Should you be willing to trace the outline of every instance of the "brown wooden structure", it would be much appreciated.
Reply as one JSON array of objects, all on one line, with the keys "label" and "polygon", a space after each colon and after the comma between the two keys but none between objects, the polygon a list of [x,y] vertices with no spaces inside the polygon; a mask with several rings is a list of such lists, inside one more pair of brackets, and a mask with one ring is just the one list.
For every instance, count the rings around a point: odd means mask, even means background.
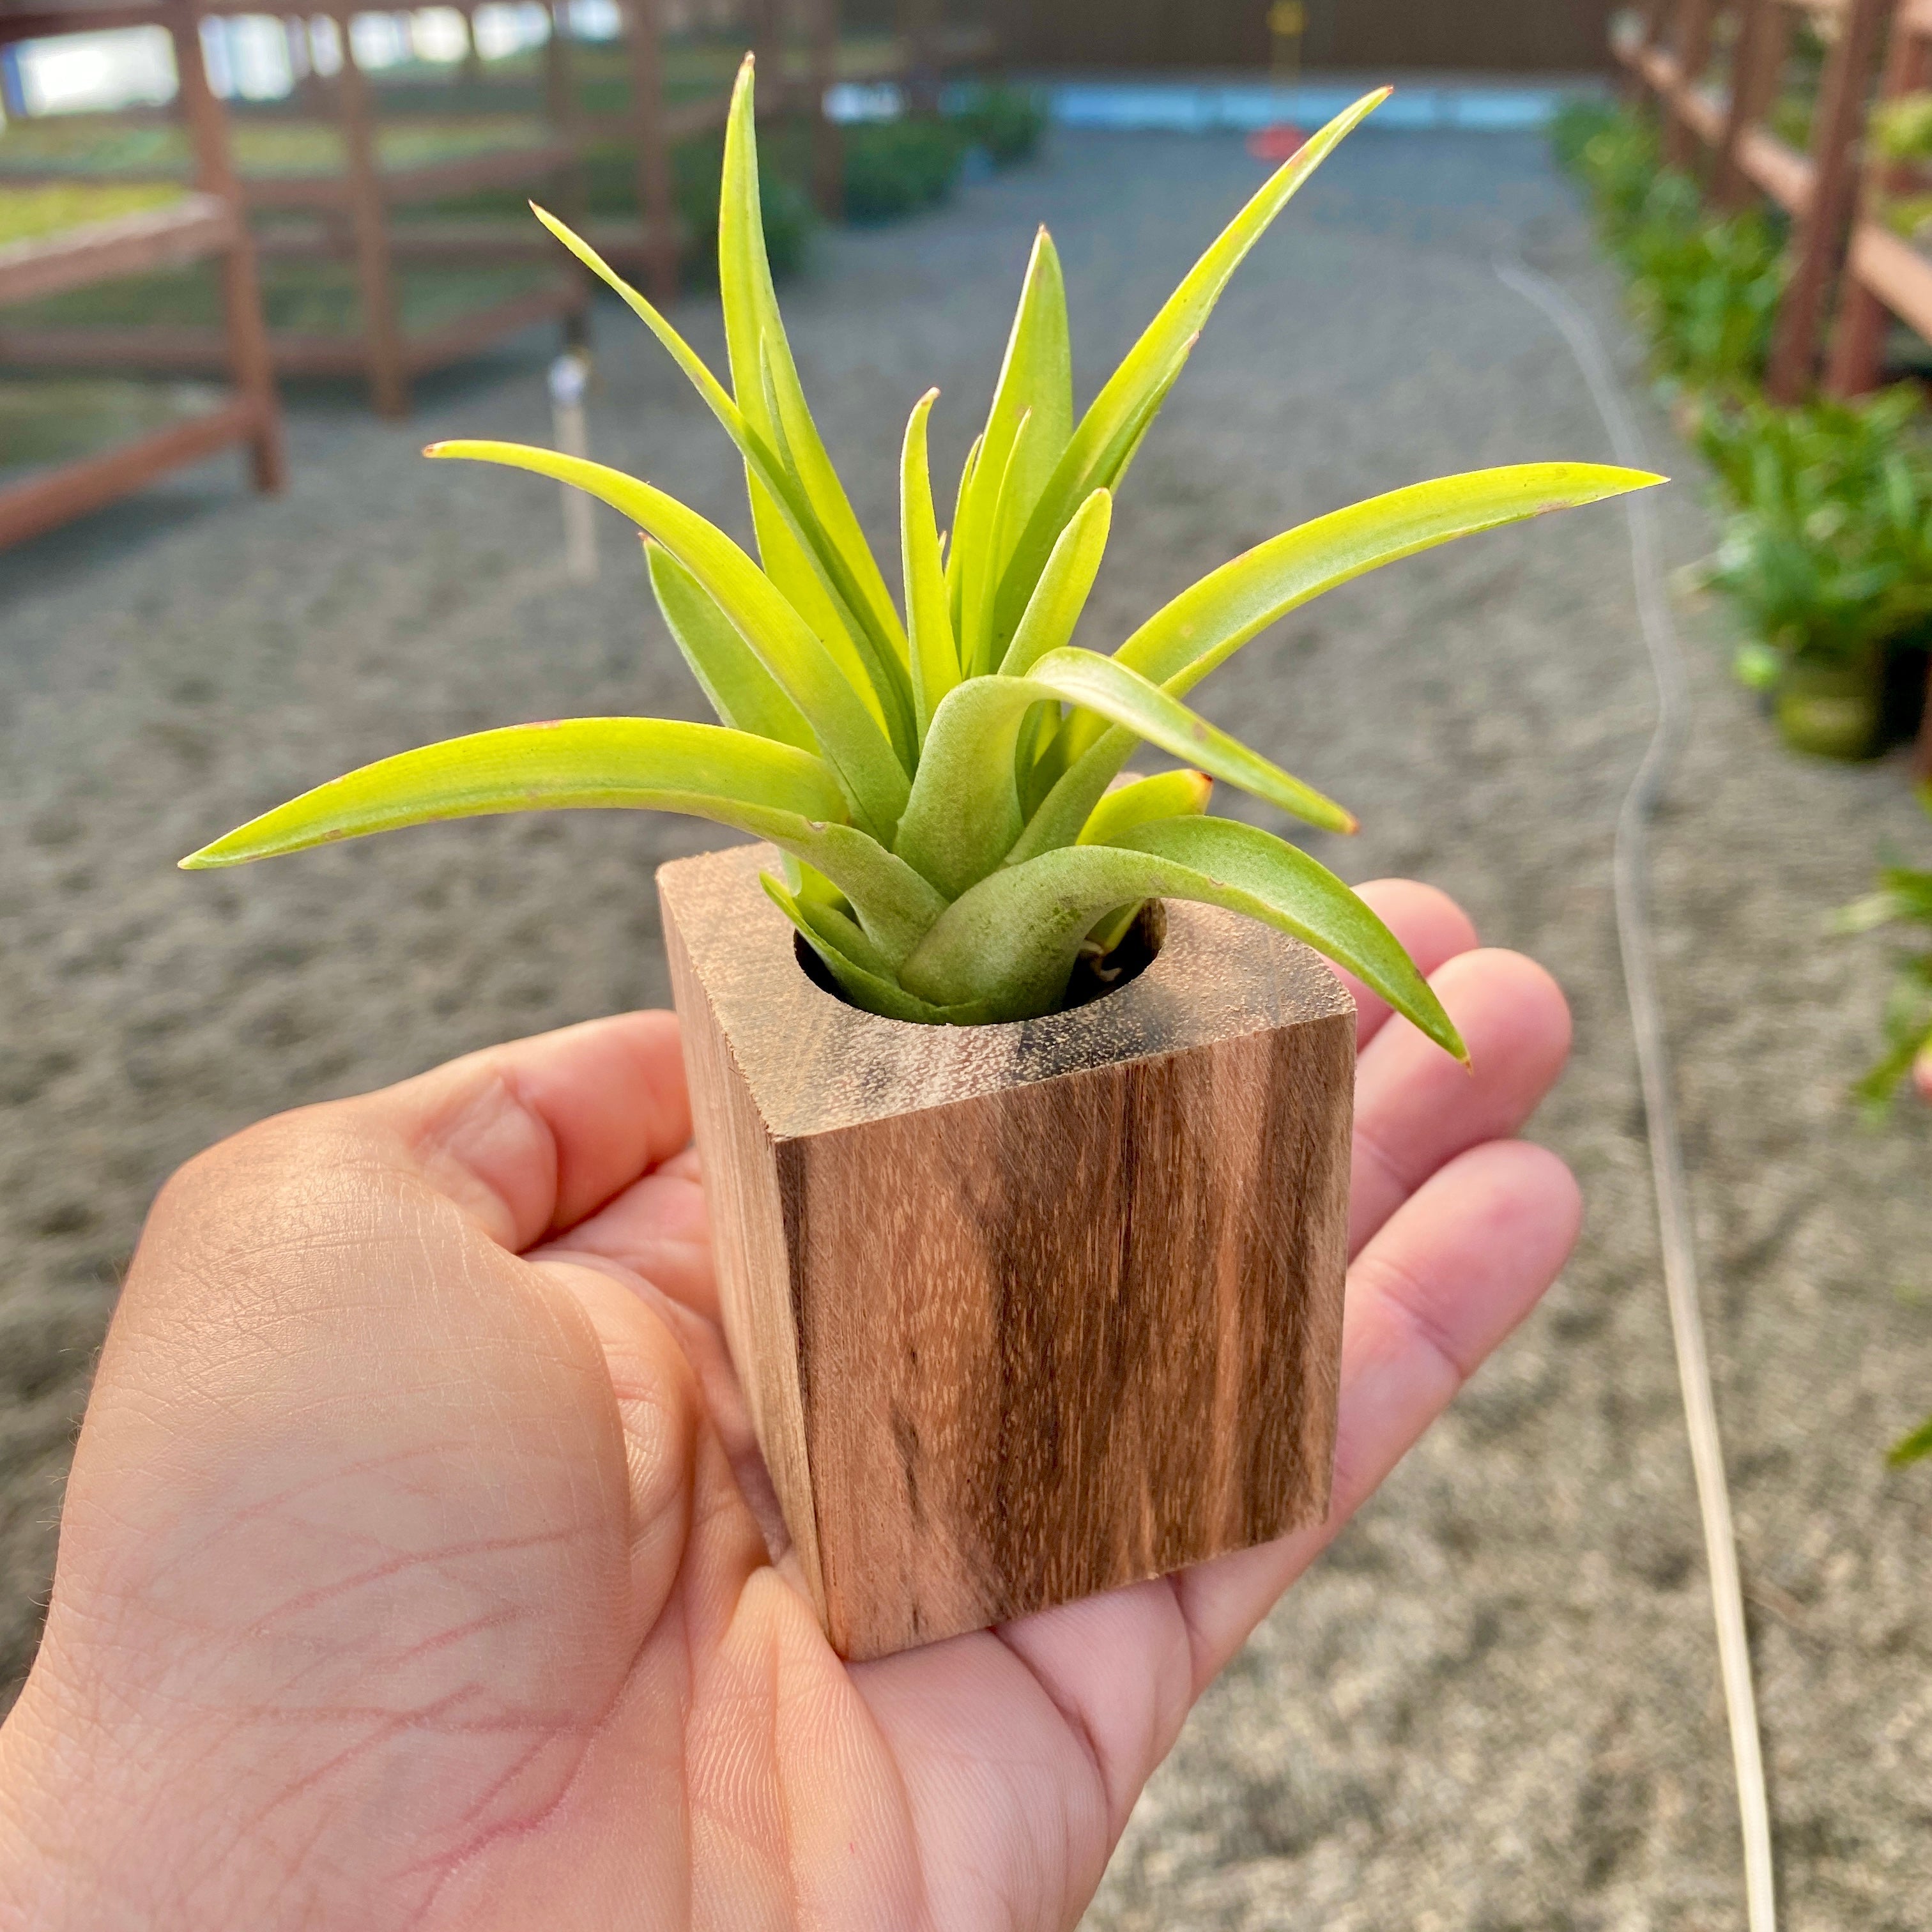
[{"label": "brown wooden structure", "polygon": [[[1932,86],[1932,0],[1652,0],[1615,49],[1634,82],[1657,94],[1664,116],[1666,159],[1688,167],[1706,160],[1710,190],[1720,205],[1735,206],[1759,191],[1786,210],[1794,219],[1792,268],[1780,307],[1765,385],[1774,400],[1796,402],[1820,380],[1827,392],[1849,398],[1873,388],[1881,378],[1884,335],[1893,316],[1932,343],[1932,260],[1883,220],[1883,202],[1903,184],[1902,172],[1870,150],[1866,130],[1874,105]],[[1806,153],[1798,154],[1766,124],[1788,52],[1793,15],[1802,10],[1825,21],[1830,35]],[[1913,760],[1920,776],[1932,776],[1932,691]],[[1719,82],[1712,71],[1720,39],[1729,45],[1728,71]]]},{"label": "brown wooden structure", "polygon": [[186,0],[154,0],[148,4],[98,4],[70,1],[0,10],[0,44],[132,25],[164,24],[172,32],[180,80],[177,107],[190,132],[195,156],[194,187],[176,205],[0,248],[0,304],[33,300],[127,276],[212,258],[220,263],[225,323],[218,346],[231,392],[214,410],[0,489],[0,547],[22,541],[135,490],[162,473],[238,445],[248,451],[256,488],[278,490],[286,477],[282,428],[260,301],[255,260],[230,154],[224,110],[208,85],[195,18]]},{"label": "brown wooden structure", "polygon": [[[400,272],[405,262],[426,260],[482,261],[527,256],[520,230],[512,240],[500,223],[402,224],[406,210],[485,189],[510,188],[572,203],[556,190],[578,166],[576,142],[560,128],[540,144],[509,146],[398,168],[382,164],[376,95],[355,58],[349,22],[362,8],[352,0],[307,0],[303,13],[332,18],[338,26],[343,64],[317,97],[331,111],[343,144],[343,167],[313,174],[239,176],[242,204],[264,228],[257,244],[264,253],[344,257],[352,264],[362,324],[358,331],[338,334],[271,328],[268,340],[274,368],[283,374],[364,376],[378,413],[400,417],[410,410],[411,380],[421,374],[463,358],[508,334],[547,319],[574,322],[588,308],[588,286],[575,266],[560,262],[544,281],[418,330],[407,325]],[[226,356],[223,331],[194,326],[0,328],[0,361],[25,366],[114,366],[198,370],[220,368]],[[182,22],[179,33],[196,40],[195,72],[200,74],[197,22],[202,16],[262,12],[263,0],[173,0],[169,10]],[[166,179],[166,174],[124,171],[114,180]],[[152,17],[157,9],[121,8],[119,13]],[[68,178],[99,182],[103,176],[90,171]],[[61,179],[56,172],[36,173],[35,180]]]},{"label": "brown wooden structure", "polygon": [[[1716,0],[1654,0],[1638,28],[1617,43],[1618,56],[1636,81],[1658,95],[1665,119],[1666,158],[1682,166],[1708,158],[1710,190],[1720,205],[1732,206],[1760,192],[1791,214],[1796,224],[1792,272],[1780,309],[1766,387],[1773,397],[1790,401],[1810,388],[1822,368],[1825,388],[1842,396],[1862,392],[1879,380],[1884,331],[1893,316],[1932,341],[1932,260],[1885,224],[1881,202],[1899,184],[1897,171],[1866,152],[1865,128],[1872,104],[1932,84],[1932,0],[1750,0],[1726,7]],[[1832,34],[1806,153],[1789,146],[1766,123],[1789,45],[1792,17],[1799,10],[1826,16]],[[1712,71],[1720,29],[1730,45],[1729,70],[1720,85]]]},{"label": "brown wooden structure", "polygon": [[[1307,0],[1300,52],[1303,66],[1385,76],[1424,68],[1474,72],[1594,72],[1607,67],[1610,20],[1628,0]],[[988,16],[1006,58],[1019,68],[1140,69],[1267,68],[1273,55],[1265,0],[993,0]]]},{"label": "brown wooden structure", "polygon": [[658,886],[709,1197],[725,1330],[802,1574],[832,1644],[848,1658],[879,1656],[1174,1569],[1319,1521],[1328,1505],[1334,1445],[1346,1251],[1354,1022],[1350,999],[1316,955],[1270,928],[1213,908],[1168,906],[1165,943],[1140,975],[1089,1004],[1021,1024],[925,1027],[874,1017],[818,987],[795,959],[793,930],[757,883],[779,856],[770,846],[742,846],[661,868]]},{"label": "brown wooden structure", "polygon": [[[1792,401],[1812,387],[1833,294],[1845,268],[1873,72],[1894,7],[1892,0],[1653,0],[1633,28],[1616,40],[1616,53],[1636,80],[1658,96],[1664,120],[1666,160],[1681,167],[1706,165],[1710,190],[1720,205],[1735,206],[1755,191],[1766,196],[1793,218],[1792,268],[1780,307],[1766,385],[1775,399]],[[1831,36],[1806,153],[1790,146],[1767,122],[1789,50],[1793,15],[1799,11],[1822,18]],[[1714,59],[1721,45],[1728,47],[1727,71],[1719,76]],[[1932,264],[1926,266],[1926,295],[1932,298]]]}]

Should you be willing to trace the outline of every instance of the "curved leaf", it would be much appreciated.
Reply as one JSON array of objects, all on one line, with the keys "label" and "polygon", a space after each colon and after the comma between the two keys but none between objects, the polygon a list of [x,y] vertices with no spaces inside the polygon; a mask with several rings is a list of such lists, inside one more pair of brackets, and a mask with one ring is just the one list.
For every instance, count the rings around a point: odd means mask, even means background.
[{"label": "curved leaf", "polygon": [[542,474],[584,490],[625,514],[670,550],[697,578],[811,724],[825,754],[844,782],[857,818],[868,830],[890,832],[904,804],[910,781],[880,726],[818,637],[776,585],[730,538],[694,511],[649,484],[602,465],[530,446],[490,441],[454,440],[429,446],[428,456],[492,462]]},{"label": "curved leaf", "polygon": [[232,865],[337,840],[440,820],[530,809],[622,807],[681,812],[751,830],[746,814],[826,822],[845,818],[844,799],[823,760],[797,748],[719,726],[634,718],[592,718],[520,725],[476,734],[404,752],[351,772],[251,820],[181,862],[190,870]]},{"label": "curved leaf", "polygon": [[1314,135],[1262,186],[1190,270],[1096,398],[1076,428],[1022,536],[999,592],[999,616],[1015,623],[1059,530],[1073,508],[1098,483],[1114,482],[1145,433],[1160,398],[1177,376],[1190,339],[1198,335],[1234,272],[1289,200],[1337,143],[1391,91],[1384,88],[1361,98]]},{"label": "curved leaf", "polygon": [[[1298,526],[1234,558],[1166,604],[1120,646],[1114,658],[1180,695],[1280,617],[1324,592],[1372,569],[1460,537],[1653,485],[1665,479],[1646,472],[1598,464],[1543,464],[1512,466],[1438,478],[1372,498]],[[1061,773],[1024,832],[1016,850],[1024,858],[1072,838],[1132,752],[1132,739],[1092,716],[1070,719],[1054,748]]]},{"label": "curved leaf", "polygon": [[874,951],[868,955],[869,944],[863,933],[828,909],[799,898],[768,874],[760,874],[760,884],[821,960],[854,1006],[876,1016],[918,1024],[975,1024],[980,1016],[968,1009],[949,1010],[936,1007],[904,990],[883,967]]},{"label": "curved leaf", "polygon": [[[903,668],[907,644],[880,573],[809,412],[777,304],[764,243],[756,151],[754,58],[748,53],[740,68],[728,116],[718,223],[718,268],[729,359],[738,406],[769,440],[782,430],[814,520],[850,575],[859,600],[855,614]],[[760,357],[770,358],[777,410],[776,418],[766,417],[760,370]]]},{"label": "curved leaf", "polygon": [[1115,660],[1070,646],[1048,652],[1024,677],[998,676],[968,680],[950,693],[936,714],[893,850],[950,897],[964,892],[1002,862],[1021,829],[1014,758],[1018,730],[1030,707],[1043,701],[1066,702],[1100,710],[1125,730],[1285,810],[1334,830],[1353,831],[1356,822],[1347,812],[1242,745]]},{"label": "curved leaf", "polygon": [[1120,660],[1181,694],[1254,636],[1300,604],[1371,570],[1460,537],[1655,485],[1667,479],[1650,472],[1597,464],[1538,463],[1499,467],[1437,478],[1374,497],[1304,524],[1252,549],[1203,578],[1149,618],[1114,653]]},{"label": "curved leaf", "polygon": [[661,614],[692,671],[723,724],[817,754],[819,743],[805,718],[698,580],[662,546],[647,538],[645,544],[652,586]]},{"label": "curved leaf", "polygon": [[965,550],[959,630],[962,662],[969,675],[982,674],[998,660],[992,637],[993,603],[1013,546],[1024,529],[1066,446],[1072,429],[1071,364],[1064,281],[1057,254],[1043,226],[1036,234],[983,432],[973,483],[963,490],[955,540]]},{"label": "curved leaf", "polygon": [[1043,655],[1070,643],[1104,556],[1111,526],[1112,492],[1103,488],[1095,490],[1081,506],[1058,539],[998,669],[1002,675],[1023,675]]},{"label": "curved leaf", "polygon": [[760,416],[764,431],[748,418],[698,356],[651,303],[613,270],[588,243],[534,201],[531,211],[556,238],[617,294],[658,339],[726,430],[744,459],[754,509],[764,520],[759,526],[766,571],[826,645],[883,724],[887,722],[886,699],[876,694],[859,642],[865,626],[854,607],[856,592],[835,545],[819,523],[803,488],[776,446],[780,438],[769,410]]},{"label": "curved leaf", "polygon": [[1202,771],[1181,770],[1143,777],[1110,790],[1090,814],[1076,842],[1084,844],[1118,843],[1124,834],[1148,822],[1173,817],[1204,814],[1212,793],[1212,780]]},{"label": "curved leaf", "polygon": [[901,525],[904,586],[916,724],[919,742],[923,746],[934,709],[960,680],[961,669],[952,627],[931,489],[928,447],[928,419],[939,392],[934,388],[920,399],[909,418],[902,446],[901,472]]},{"label": "curved leaf", "polygon": [[188,870],[230,866],[347,838],[428,822],[532,809],[613,807],[666,810],[703,818],[769,840],[829,880],[850,902],[868,938],[890,962],[903,960],[944,910],[945,903],[924,879],[863,832],[842,821],[845,805],[841,789],[824,762],[794,748],[722,727],[674,721],[618,718],[568,720],[489,730],[402,753],[346,775],[247,824],[181,862]]},{"label": "curved leaf", "polygon": [[1049,653],[1034,664],[1025,679],[1000,681],[1043,688],[1043,692],[1107,718],[1118,727],[1210,774],[1321,828],[1349,834],[1358,828],[1354,814],[1192,712],[1166,691],[1115,658],[1069,646]]},{"label": "curved leaf", "polygon": [[[1212,781],[1202,772],[1184,770],[1147,776],[1112,788],[1082,828],[1077,843],[1105,844],[1118,843],[1123,834],[1146,823],[1168,817],[1204,814],[1212,793]],[[1103,958],[1124,940],[1144,901],[1127,902],[1102,917],[1087,935],[1082,950]]]},{"label": "curved leaf", "polygon": [[1130,900],[1160,896],[1213,904],[1255,917],[1298,938],[1363,980],[1447,1051],[1466,1060],[1466,1050],[1434,994],[1388,929],[1345,884],[1305,854],[1264,831],[1233,820],[1192,817],[1154,822],[1126,832],[1120,846],[1072,846],[993,874],[950,906],[900,969],[901,982],[916,995],[940,1006],[983,1000],[999,1019],[1026,1019],[1050,1011],[1061,997],[1082,940],[1100,914]]}]

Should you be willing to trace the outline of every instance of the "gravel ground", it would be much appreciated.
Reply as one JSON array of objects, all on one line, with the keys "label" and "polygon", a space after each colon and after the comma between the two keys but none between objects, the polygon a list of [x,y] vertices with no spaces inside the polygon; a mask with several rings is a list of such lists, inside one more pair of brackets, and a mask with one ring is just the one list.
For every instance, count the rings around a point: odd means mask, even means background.
[{"label": "gravel ground", "polygon": [[[1622,518],[1610,508],[1454,547],[1354,585],[1294,617],[1205,687],[1204,706],[1362,812],[1360,840],[1316,847],[1353,877],[1412,872],[1459,893],[1486,935],[1546,960],[1576,1006],[1576,1060],[1537,1129],[1582,1175],[1589,1225],[1566,1279],[1208,1696],[1137,1812],[1088,1925],[1419,1932],[1741,1928],[1736,1829],[1701,1556],[1661,1292],[1609,887],[1612,820],[1651,722]],[[415,457],[426,434],[545,434],[537,345],[432,388],[406,430],[313,397],[295,415],[296,485],[280,502],[244,500],[220,466],[0,560],[0,1682],[29,1657],[69,1442],[118,1275],[157,1183],[196,1148],[267,1111],[391,1079],[482,1042],[666,996],[650,872],[713,835],[678,821],[589,814],[479,822],[333,849],[240,874],[180,875],[176,855],[302,784],[420,740],[527,717],[628,709],[697,715],[620,524],[606,520],[602,580],[572,586],[541,550],[557,526],[548,485]],[[1660,938],[1792,1931],[1932,1928],[1932,1474],[1886,1472],[1882,1445],[1932,1402],[1928,1115],[1867,1134],[1840,1099],[1874,1041],[1886,971],[1883,945],[1821,938],[1826,911],[1863,887],[1880,842],[1924,846],[1896,765],[1835,769],[1792,760],[1725,676],[1718,615],[1687,609],[1696,730],[1655,841]],[[1615,298],[1570,198],[1527,137],[1368,134],[1342,151],[1238,279],[1130,481],[1090,622],[1103,645],[1195,574],[1302,517],[1427,474],[1518,459],[1605,454],[1604,435],[1561,341],[1491,271],[1494,250],[1518,244],[1615,329]],[[939,463],[954,467],[989,383],[1034,220],[1047,218],[1064,251],[1086,384],[1118,353],[1258,172],[1232,140],[1088,136],[911,228],[830,236],[787,306],[819,415],[883,538],[905,410],[936,380]],[[737,482],[722,438],[653,346],[614,313],[604,320],[596,448],[735,520]],[[1652,416],[1675,562],[1708,541],[1693,466]],[[706,303],[680,318],[716,354]]]}]

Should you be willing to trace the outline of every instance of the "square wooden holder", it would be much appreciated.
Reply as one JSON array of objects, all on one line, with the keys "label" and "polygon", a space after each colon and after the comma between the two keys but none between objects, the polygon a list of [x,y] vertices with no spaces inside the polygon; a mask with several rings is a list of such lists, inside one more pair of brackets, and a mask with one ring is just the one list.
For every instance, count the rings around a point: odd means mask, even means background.
[{"label": "square wooden holder", "polygon": [[812,982],[795,958],[792,928],[757,883],[779,855],[761,844],[668,863],[656,875],[710,1210],[726,1333],[786,1521],[828,1638],[847,1658],[874,1658],[1183,1567],[1319,1520],[1330,1495],[1341,1329],[1354,1064],[1353,1003],[1315,952],[1258,922],[1209,908],[1172,903],[1160,952],[1138,976],[1090,1004],[1030,1022],[964,1028],[911,1025],[860,1012]]}]

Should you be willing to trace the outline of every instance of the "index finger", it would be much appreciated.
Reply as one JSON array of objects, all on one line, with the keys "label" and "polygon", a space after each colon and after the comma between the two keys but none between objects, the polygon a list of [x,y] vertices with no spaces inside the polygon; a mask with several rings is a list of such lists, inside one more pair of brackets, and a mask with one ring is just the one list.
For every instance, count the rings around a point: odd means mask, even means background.
[{"label": "index finger", "polygon": [[334,1104],[359,1126],[400,1138],[413,1163],[430,1184],[479,1220],[499,1243],[516,1252],[576,1225],[688,1143],[692,1126],[676,1019],[670,1012],[647,1011],[614,1016],[479,1051],[391,1088]]}]

